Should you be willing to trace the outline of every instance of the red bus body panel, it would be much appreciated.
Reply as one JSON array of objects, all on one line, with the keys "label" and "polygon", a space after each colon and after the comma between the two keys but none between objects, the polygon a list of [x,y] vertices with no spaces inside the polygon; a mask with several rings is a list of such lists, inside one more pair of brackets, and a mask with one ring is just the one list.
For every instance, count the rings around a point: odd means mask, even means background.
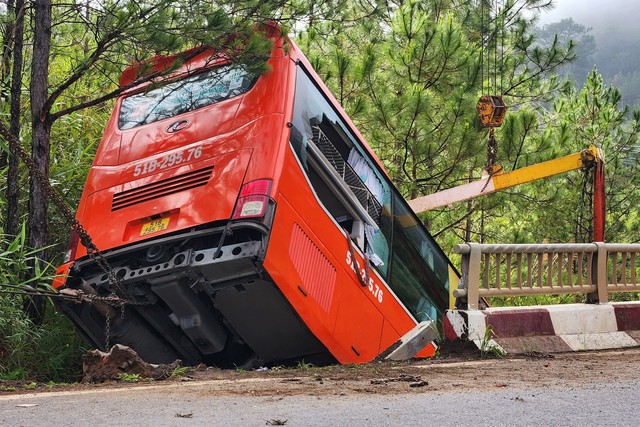
[{"label": "red bus body panel", "polygon": [[[370,286],[362,286],[350,255],[347,233],[328,215],[311,188],[289,143],[297,60],[312,70],[307,60],[291,42],[285,52],[283,39],[278,39],[269,63],[270,71],[260,77],[254,87],[242,95],[174,117],[125,130],[119,130],[118,116],[122,99],[118,100],[89,173],[77,216],[102,252],[127,253],[127,248],[137,248],[156,240],[161,241],[208,224],[228,225],[242,186],[254,180],[267,179],[271,181],[269,197],[276,206],[269,233],[263,240],[266,250],[256,267],[255,281],[270,280],[292,310],[293,314],[331,356],[340,363],[360,363],[372,360],[417,324],[383,279],[372,268]],[[252,326],[234,319],[235,312],[228,315],[214,290],[209,290],[212,300],[201,304],[216,307],[223,316],[215,315],[225,331],[221,336],[230,336]],[[81,273],[80,265],[89,265],[85,248],[79,247],[75,256],[76,272],[71,261],[60,268],[71,277],[67,283],[57,278],[55,287],[73,287],[73,276],[87,277],[98,273]],[[74,307],[65,307],[66,312],[100,346],[100,337],[95,328],[87,326],[90,316]],[[311,72],[315,81],[360,140],[364,141],[339,105],[317,76]],[[151,221],[168,219],[167,228],[145,234],[143,227]],[[149,276],[143,285],[174,290],[178,284],[165,285],[161,278]],[[147,322],[158,330],[152,309],[139,308],[141,323]],[[119,263],[130,275],[147,273],[140,268]],[[244,284],[228,281],[239,292],[254,285],[254,281]],[[176,307],[167,298],[167,303],[176,318],[187,308]],[[123,341],[136,346],[136,335],[123,333]],[[363,252],[356,248],[357,265],[364,266]],[[257,325],[265,319],[255,318],[248,312],[246,321]],[[188,272],[169,276],[177,283],[188,276]],[[170,131],[177,120],[184,121],[181,131]],[[181,290],[174,293],[187,301],[192,299]],[[212,248],[223,246],[222,237],[212,242]],[[176,348],[179,338],[167,338],[169,344]],[[184,320],[172,322],[187,332]],[[365,143],[365,148],[381,168],[381,164]],[[148,354],[154,354],[154,344],[146,344]],[[150,334],[155,341],[163,331],[157,330]],[[433,347],[424,350],[421,355],[433,354]],[[185,353],[195,354],[190,342]],[[202,269],[212,273],[213,266]],[[191,362],[200,362],[195,355]],[[187,333],[192,342],[198,341]]]}]

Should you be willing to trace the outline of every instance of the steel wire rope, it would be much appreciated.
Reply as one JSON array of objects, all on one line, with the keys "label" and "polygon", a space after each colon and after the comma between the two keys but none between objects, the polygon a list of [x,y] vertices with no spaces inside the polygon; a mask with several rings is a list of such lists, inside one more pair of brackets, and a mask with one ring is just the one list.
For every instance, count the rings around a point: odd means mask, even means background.
[{"label": "steel wire rope", "polygon": [[481,62],[480,60],[481,66],[481,96],[485,95],[484,90],[485,86],[484,79],[484,48],[485,40],[484,17],[484,6],[485,0],[480,0],[481,6],[481,25],[480,30],[481,52]]},{"label": "steel wire rope", "polygon": [[505,30],[505,16],[506,6],[503,0],[502,6],[502,10],[501,14],[502,22],[500,26],[501,38],[501,49],[500,70],[500,96],[503,97],[503,82],[504,64]]},{"label": "steel wire rope", "polygon": [[495,93],[497,89],[497,52],[498,36],[497,38],[498,24],[497,22],[498,18],[498,0],[495,0],[495,9],[494,28],[494,32],[492,37],[494,40],[494,65],[493,69],[494,73],[494,79],[493,92]]}]

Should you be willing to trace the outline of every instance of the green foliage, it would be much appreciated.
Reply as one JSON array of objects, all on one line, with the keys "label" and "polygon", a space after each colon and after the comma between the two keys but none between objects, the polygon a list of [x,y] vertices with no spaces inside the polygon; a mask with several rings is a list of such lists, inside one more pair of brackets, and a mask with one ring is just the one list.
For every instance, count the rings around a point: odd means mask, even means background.
[{"label": "green foliage", "polygon": [[[554,38],[546,44],[535,37],[533,14],[524,14],[525,9],[534,12],[548,6],[548,2],[540,0],[509,0],[497,11],[491,2],[465,2],[458,4],[432,0],[399,2],[386,9],[360,7],[353,15],[370,13],[370,18],[355,25],[344,25],[339,33],[331,33],[332,25],[315,25],[307,32],[299,33],[299,42],[310,56],[311,62],[350,115],[387,168],[394,182],[408,199],[431,193],[479,179],[484,165],[488,132],[479,125],[475,108],[478,98],[489,90],[504,94],[510,109],[503,127],[495,130],[499,148],[498,163],[508,170],[571,153],[544,132],[548,125],[541,117],[545,107],[554,97],[569,93],[570,83],[557,78],[553,72],[575,59],[575,44]],[[540,200],[531,192],[516,191],[524,200],[505,193],[425,213],[420,216],[447,251],[462,240],[523,242],[542,241],[538,231],[530,226],[530,216],[540,210],[536,203],[544,202],[543,209],[557,202],[550,193]],[[487,64],[487,57],[496,54],[501,60]]]},{"label": "green foliage", "polygon": [[81,374],[80,356],[86,350],[82,348],[85,343],[77,335],[75,329],[67,319],[61,315],[56,313],[49,306],[49,314],[44,325],[34,325],[26,316],[22,310],[22,302],[20,298],[9,298],[3,295],[0,299],[0,379],[16,379],[20,380],[33,379],[40,381],[65,381],[77,379]]},{"label": "green foliage", "polygon": [[507,307],[530,306],[546,305],[565,304],[584,303],[586,298],[584,294],[558,294],[554,295],[536,295],[516,297],[499,297],[489,298],[488,302],[491,307]]},{"label": "green foliage", "polygon": [[[80,199],[87,174],[113,105],[108,105],[103,107],[81,111],[62,117],[52,131],[53,140],[59,142],[52,145],[52,157],[50,175],[50,181],[53,186],[64,198],[69,206],[73,209],[77,206]],[[49,212],[50,235],[52,246],[50,262],[56,265],[60,264],[67,247],[71,226],[63,216],[57,207],[53,206]]]},{"label": "green foliage", "polygon": [[25,280],[27,272],[30,268],[28,263],[34,259],[36,251],[29,249],[26,245],[26,228],[24,222],[17,236],[12,236],[0,235],[0,283],[7,284],[15,284],[28,285],[36,287],[51,280],[52,265],[48,265],[45,269],[41,270],[36,264],[36,270],[31,272],[30,277]]},{"label": "green foliage", "polygon": [[124,372],[120,372],[119,374],[118,372],[118,378],[120,381],[129,382],[134,382],[149,381],[153,380],[150,378],[146,378],[139,375],[141,374],[132,374]]},{"label": "green foliage", "polygon": [[184,377],[188,371],[190,367],[181,366],[177,366],[171,373],[169,377],[171,379],[180,379]]},{"label": "green foliage", "polygon": [[297,363],[296,368],[297,369],[305,371],[310,369],[314,367],[314,365],[310,363],[308,363],[303,360],[302,360]]},{"label": "green foliage", "polygon": [[480,354],[482,358],[490,356],[497,357],[503,357],[507,354],[500,346],[496,345],[493,341],[495,334],[490,324],[485,329],[484,335],[480,343]]},{"label": "green foliage", "polygon": [[[44,325],[34,325],[27,317],[22,309],[22,297],[12,294],[0,293],[0,379],[33,379],[41,381],[48,380],[67,380],[81,374],[80,358],[82,341],[76,334],[75,329],[66,318],[51,309]],[[0,236],[0,247],[4,248],[0,256],[0,283],[17,284],[24,286],[38,287],[50,282],[52,278],[51,269],[39,270],[28,280],[24,280],[25,274],[29,260],[33,257],[34,252],[25,247],[25,226],[17,237]]]},{"label": "green foliage", "polygon": [[[549,126],[542,135],[552,147],[561,147],[570,152],[579,151],[589,145],[594,145],[604,150],[606,165],[607,218],[606,231],[608,241],[632,242],[640,240],[636,213],[640,195],[636,191],[638,184],[638,138],[640,134],[640,124],[638,112],[631,113],[632,120],[628,120],[629,113],[626,107],[621,107],[621,94],[619,90],[605,84],[601,75],[594,69],[587,77],[586,83],[579,92],[574,90],[555,100],[550,110],[544,114],[544,120]],[[540,189],[555,202],[551,211],[539,211],[541,221],[550,225],[554,233],[544,237],[558,241],[589,242],[592,238],[592,226],[590,177],[575,173],[565,178],[568,185],[561,187]],[[565,218],[573,223],[571,228],[559,229],[556,218]]]},{"label": "green foliage", "polygon": [[609,294],[609,302],[621,302],[636,301],[640,301],[640,292],[615,292]]}]

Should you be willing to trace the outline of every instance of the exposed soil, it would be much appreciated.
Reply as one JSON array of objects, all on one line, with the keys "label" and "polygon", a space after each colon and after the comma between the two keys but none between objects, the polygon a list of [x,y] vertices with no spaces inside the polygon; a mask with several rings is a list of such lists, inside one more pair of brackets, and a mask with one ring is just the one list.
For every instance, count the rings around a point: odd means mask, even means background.
[{"label": "exposed soil", "polygon": [[472,390],[487,390],[506,387],[524,389],[530,386],[545,387],[570,387],[579,385],[629,381],[638,379],[637,362],[640,358],[640,348],[611,351],[567,353],[551,355],[537,353],[526,356],[509,356],[498,358],[482,358],[477,353],[450,348],[434,359],[416,360],[404,362],[374,362],[364,365],[355,365],[316,367],[301,364],[295,368],[272,367],[249,371],[237,370],[225,370],[202,366],[188,369],[178,375],[162,381],[141,380],[135,381],[111,381],[98,384],[87,384],[53,385],[0,381],[0,395],[57,391],[73,391],[103,388],[148,386],[161,387],[187,382],[199,386],[204,394],[272,396],[275,400],[284,396],[301,395],[319,395],[388,394],[437,392],[464,392]]}]

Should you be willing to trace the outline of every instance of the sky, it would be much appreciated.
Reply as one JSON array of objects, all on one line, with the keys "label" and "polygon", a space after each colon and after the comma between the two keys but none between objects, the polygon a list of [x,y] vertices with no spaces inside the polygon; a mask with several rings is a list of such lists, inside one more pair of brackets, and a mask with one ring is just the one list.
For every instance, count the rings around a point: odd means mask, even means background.
[{"label": "sky", "polygon": [[540,17],[540,24],[544,25],[545,23],[557,22],[564,18],[572,17],[575,22],[592,28],[592,34],[597,35],[600,33],[623,33],[627,31],[631,28],[637,29],[640,25],[640,0],[554,0],[555,8],[548,12],[543,13]]},{"label": "sky", "polygon": [[635,76],[640,69],[637,51],[640,44],[640,0],[554,0],[555,6],[552,10],[540,14],[538,25],[542,26],[568,18],[573,18],[574,22],[586,26],[595,38],[597,46],[594,57],[598,69],[603,75],[609,84],[614,82],[615,76],[620,74],[621,80],[614,83],[621,89],[627,103],[633,103],[640,104],[640,89]]}]

